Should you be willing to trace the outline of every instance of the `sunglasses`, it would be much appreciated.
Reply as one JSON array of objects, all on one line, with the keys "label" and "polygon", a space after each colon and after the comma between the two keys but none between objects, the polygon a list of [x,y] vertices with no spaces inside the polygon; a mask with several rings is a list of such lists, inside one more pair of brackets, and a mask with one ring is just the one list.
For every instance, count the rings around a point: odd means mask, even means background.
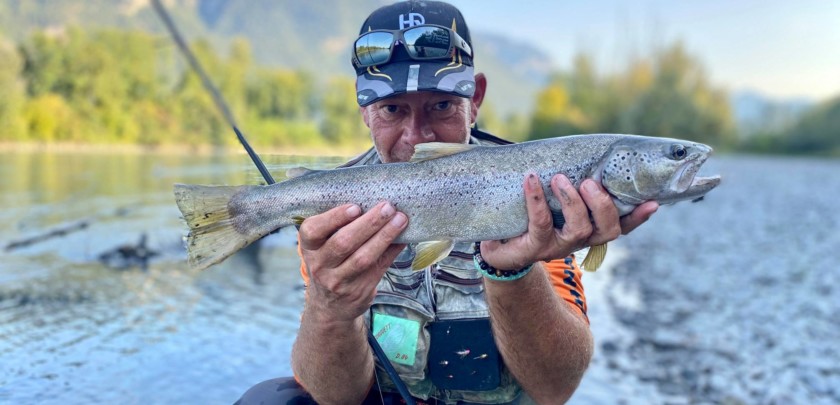
[{"label": "sunglasses", "polygon": [[393,48],[396,43],[402,43],[408,54],[412,59],[419,60],[444,59],[451,57],[455,48],[465,51],[468,55],[472,57],[471,49],[465,40],[454,31],[446,27],[434,25],[422,25],[400,30],[377,30],[368,32],[360,36],[354,43],[353,63],[358,67],[366,67],[384,64],[389,62],[393,54]]}]

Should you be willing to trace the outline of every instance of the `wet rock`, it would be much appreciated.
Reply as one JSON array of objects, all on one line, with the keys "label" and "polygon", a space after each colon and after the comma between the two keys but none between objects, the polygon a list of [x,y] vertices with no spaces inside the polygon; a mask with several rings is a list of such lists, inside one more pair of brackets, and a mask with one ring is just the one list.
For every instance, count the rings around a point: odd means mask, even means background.
[{"label": "wet rock", "polygon": [[136,267],[145,270],[148,268],[149,260],[160,254],[156,251],[152,250],[147,246],[147,233],[142,233],[137,244],[128,244],[119,246],[103,253],[98,256],[98,260],[105,265],[111,268],[123,270]]}]

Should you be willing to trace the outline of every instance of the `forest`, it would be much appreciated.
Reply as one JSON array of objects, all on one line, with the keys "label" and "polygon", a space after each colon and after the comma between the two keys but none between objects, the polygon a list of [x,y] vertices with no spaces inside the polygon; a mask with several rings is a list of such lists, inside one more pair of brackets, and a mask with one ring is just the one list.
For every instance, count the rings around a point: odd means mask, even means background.
[{"label": "forest", "polygon": [[[0,143],[139,145],[151,149],[168,147],[233,146],[236,140],[195,73],[189,70],[167,36],[138,31],[70,27],[58,33],[39,31],[18,42],[0,36]],[[500,136],[518,141],[583,133],[612,132],[683,138],[708,143],[723,151],[840,156],[840,96],[814,106],[788,126],[747,136],[738,133],[726,90],[711,84],[701,61],[677,41],[658,50],[648,57],[632,61],[620,72],[601,75],[588,54],[580,53],[568,71],[556,71],[538,92],[530,114],[497,115],[490,100],[480,111],[479,126]],[[224,96],[241,127],[255,147],[276,150],[359,150],[358,145],[370,143],[355,102],[354,83],[348,76],[318,77],[304,69],[269,68],[255,63],[248,40],[238,39],[221,55],[205,40],[193,41],[190,45]]]}]

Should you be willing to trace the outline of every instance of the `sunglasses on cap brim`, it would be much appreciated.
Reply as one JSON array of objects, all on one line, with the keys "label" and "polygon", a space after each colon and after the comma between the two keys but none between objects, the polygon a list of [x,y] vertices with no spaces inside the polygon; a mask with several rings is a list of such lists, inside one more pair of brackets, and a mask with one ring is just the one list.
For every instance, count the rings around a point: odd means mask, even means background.
[{"label": "sunglasses on cap brim", "polygon": [[424,60],[445,59],[452,56],[456,48],[465,52],[472,58],[471,48],[463,38],[451,29],[442,26],[432,25],[422,25],[400,30],[375,30],[364,33],[354,42],[353,62],[358,67],[366,67],[385,64],[389,62],[393,54],[395,43],[402,43],[410,58],[417,60]]}]

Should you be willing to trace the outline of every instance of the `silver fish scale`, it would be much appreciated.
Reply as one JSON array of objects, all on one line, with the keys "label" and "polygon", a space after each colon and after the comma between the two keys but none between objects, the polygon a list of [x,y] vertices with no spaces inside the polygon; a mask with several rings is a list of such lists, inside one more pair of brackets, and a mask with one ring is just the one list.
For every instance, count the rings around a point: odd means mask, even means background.
[{"label": "silver fish scale", "polygon": [[558,138],[497,147],[480,147],[467,152],[417,163],[384,164],[314,172],[269,186],[253,186],[245,188],[230,201],[229,208],[237,229],[243,233],[263,234],[291,224],[291,217],[310,217],[346,203],[356,203],[365,211],[386,199],[409,217],[409,226],[395,242],[412,243],[434,240],[470,241],[503,239],[519,235],[527,230],[527,212],[524,202],[523,183],[528,172],[537,173],[553,209],[561,207],[551,193],[549,182],[553,174],[564,173],[577,186],[599,165],[613,143],[629,136],[615,135],[589,135]]}]

